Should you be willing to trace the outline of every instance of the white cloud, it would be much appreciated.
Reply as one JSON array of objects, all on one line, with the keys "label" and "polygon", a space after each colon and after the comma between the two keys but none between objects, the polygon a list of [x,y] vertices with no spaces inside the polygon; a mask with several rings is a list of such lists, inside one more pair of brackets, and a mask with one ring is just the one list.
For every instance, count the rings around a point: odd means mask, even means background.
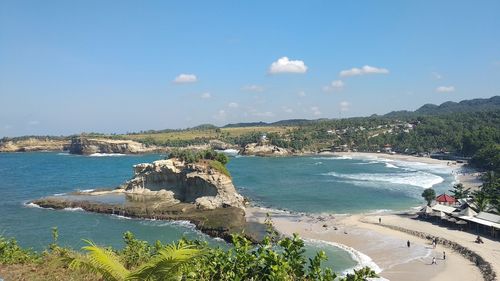
[{"label": "white cloud", "polygon": [[346,101],[343,101],[339,103],[340,109],[343,112],[349,111],[350,105],[350,103]]},{"label": "white cloud", "polygon": [[269,111],[265,111],[267,112],[252,112],[251,114],[255,116],[262,117],[273,117],[274,115],[274,113]]},{"label": "white cloud", "polygon": [[282,108],[284,112],[289,113],[293,113],[293,109],[287,106],[283,106]]},{"label": "white cloud", "polygon": [[28,125],[33,126],[35,126],[39,124],[40,122],[37,120],[31,120],[33,121],[29,121],[28,124]]},{"label": "white cloud", "polygon": [[242,87],[242,90],[246,91],[255,92],[263,92],[264,90],[265,89],[261,86],[257,85],[247,85]]},{"label": "white cloud", "polygon": [[205,92],[201,94],[200,97],[200,98],[205,99],[210,99],[212,97],[210,93],[211,92]]},{"label": "white cloud", "polygon": [[345,83],[341,80],[335,80],[331,82],[330,85],[325,86],[324,85],[323,90],[327,92],[330,91],[336,91],[340,90],[344,87]]},{"label": "white cloud", "polygon": [[360,68],[352,68],[348,70],[342,70],[339,75],[342,77],[355,76],[359,75],[372,74],[388,74],[390,70],[383,68],[379,68],[366,65]]},{"label": "white cloud", "polygon": [[269,73],[271,74],[286,73],[304,73],[306,72],[308,68],[304,63],[303,61],[299,60],[291,60],[290,61],[288,57],[281,57],[276,61],[272,63],[269,69]]},{"label": "white cloud", "polygon": [[310,109],[313,114],[314,115],[316,116],[321,115],[321,111],[320,111],[319,107],[315,106],[311,106],[313,107],[310,107]]},{"label": "white cloud", "polygon": [[433,72],[431,73],[433,78],[436,80],[440,80],[444,77],[442,75],[436,72]]},{"label": "white cloud", "polygon": [[180,74],[175,78],[173,82],[177,84],[180,84],[193,83],[197,82],[197,76],[193,74]]},{"label": "white cloud", "polygon": [[229,108],[238,108],[239,106],[239,104],[235,102],[230,102],[228,105]]},{"label": "white cloud", "polygon": [[453,86],[440,86],[435,89],[436,92],[442,93],[446,93],[453,92],[455,91],[455,87]]},{"label": "white cloud", "polygon": [[225,110],[222,109],[220,110],[213,116],[215,118],[213,119],[219,120],[223,120],[225,119],[227,115],[225,111]]},{"label": "white cloud", "polygon": [[305,91],[299,91],[298,94],[299,97],[305,97],[306,95]]}]

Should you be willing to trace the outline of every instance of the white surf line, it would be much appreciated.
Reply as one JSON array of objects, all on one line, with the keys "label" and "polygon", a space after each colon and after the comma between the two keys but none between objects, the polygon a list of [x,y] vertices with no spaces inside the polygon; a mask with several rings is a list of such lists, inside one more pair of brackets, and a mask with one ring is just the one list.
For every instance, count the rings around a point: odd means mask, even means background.
[{"label": "white surf line", "polygon": [[339,243],[322,240],[307,238],[303,238],[304,241],[310,242],[318,244],[327,244],[331,246],[339,248],[349,253],[352,259],[357,262],[357,265],[351,268],[344,270],[341,274],[344,276],[357,270],[367,266],[373,270],[378,274],[383,270],[374,262],[372,258],[365,254],[353,248],[343,244]]}]

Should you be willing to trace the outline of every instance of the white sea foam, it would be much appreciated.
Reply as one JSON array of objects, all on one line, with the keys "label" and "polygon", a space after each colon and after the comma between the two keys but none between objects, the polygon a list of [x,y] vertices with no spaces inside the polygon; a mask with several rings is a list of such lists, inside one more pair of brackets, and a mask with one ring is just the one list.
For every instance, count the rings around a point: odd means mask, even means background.
[{"label": "white sea foam", "polygon": [[35,208],[42,208],[42,207],[34,203],[30,202],[31,203],[26,203],[25,205],[26,207]]},{"label": "white sea foam", "polygon": [[348,156],[324,156],[320,157],[312,157],[312,159],[317,160],[344,160],[353,159],[352,157]]},{"label": "white sea foam", "polygon": [[312,239],[303,239],[309,243],[320,244],[327,244],[336,247],[345,251],[349,253],[352,259],[356,261],[357,265],[352,268],[343,271],[341,275],[345,275],[349,273],[353,273],[354,271],[362,268],[368,266],[377,273],[380,273],[382,270],[370,257],[363,253],[351,247],[347,246],[343,244],[327,241]]},{"label": "white sea foam", "polygon": [[63,196],[67,194],[65,193],[58,193],[54,194],[54,196]]},{"label": "white sea foam", "polygon": [[429,173],[421,171],[415,171],[417,172],[397,173],[369,173],[349,174],[345,174],[333,172],[326,173],[325,175],[332,176],[338,178],[351,180],[355,181],[374,182],[383,182],[395,184],[399,184],[410,185],[425,188],[429,188],[444,181],[443,177]]},{"label": "white sea foam", "polygon": [[388,168],[400,168],[394,165],[389,163],[385,163],[385,166]]},{"label": "white sea foam", "polygon": [[111,157],[126,156],[126,154],[114,153],[94,153],[87,156],[92,157]]},{"label": "white sea foam", "polygon": [[71,154],[67,152],[60,152],[62,153],[57,153],[57,155],[65,155],[66,156]]},{"label": "white sea foam", "polygon": [[62,209],[68,211],[86,211],[80,207],[73,208],[69,207]]},{"label": "white sea foam", "polygon": [[84,190],[78,190],[79,192],[84,193],[89,193],[94,191],[96,189],[86,189]]},{"label": "white sea foam", "polygon": [[110,215],[119,219],[124,219],[131,220],[132,218],[120,215],[112,214]]},{"label": "white sea foam", "polygon": [[215,150],[218,152],[223,153],[229,156],[234,156],[238,155],[239,151],[240,150],[234,149],[227,149],[223,150]]}]

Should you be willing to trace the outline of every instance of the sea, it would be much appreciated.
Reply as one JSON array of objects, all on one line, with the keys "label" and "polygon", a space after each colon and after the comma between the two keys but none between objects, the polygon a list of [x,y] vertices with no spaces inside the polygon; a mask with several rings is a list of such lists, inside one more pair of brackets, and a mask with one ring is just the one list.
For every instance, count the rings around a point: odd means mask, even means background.
[{"label": "sea", "polygon": [[[226,243],[203,234],[195,229],[189,222],[160,221],[125,218],[121,216],[89,213],[79,209],[57,210],[43,209],[26,202],[45,196],[60,196],[73,191],[115,187],[132,177],[132,168],[134,164],[149,162],[165,158],[165,155],[156,154],[140,155],[119,155],[99,154],[84,156],[52,152],[34,152],[30,153],[0,153],[0,236],[15,237],[22,246],[43,251],[51,241],[51,227],[57,227],[59,231],[59,244],[77,249],[84,245],[82,239],[89,239],[101,245],[123,248],[122,236],[125,231],[131,231],[141,240],[171,242],[183,237],[202,240],[221,247],[227,247]],[[424,203],[420,193],[426,188],[432,187],[439,193],[450,189],[456,180],[452,168],[446,166],[386,159],[379,157],[354,159],[349,157],[314,156],[269,158],[236,156],[231,158],[228,167],[237,190],[249,199],[255,206],[307,214],[321,214],[325,213],[346,214],[365,212],[384,212],[404,210],[417,207]],[[326,265],[339,272],[350,269],[360,262],[352,252],[347,249],[315,241],[306,241],[308,255],[312,255],[318,250],[324,250],[330,258]]]}]

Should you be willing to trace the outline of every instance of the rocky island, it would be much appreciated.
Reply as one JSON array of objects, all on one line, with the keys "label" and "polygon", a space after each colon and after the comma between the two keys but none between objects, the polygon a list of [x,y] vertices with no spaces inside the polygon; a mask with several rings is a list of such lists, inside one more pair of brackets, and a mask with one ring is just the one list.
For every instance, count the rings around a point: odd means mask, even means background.
[{"label": "rocky island", "polygon": [[[80,208],[86,211],[120,215],[128,217],[167,220],[186,220],[195,224],[198,229],[205,233],[230,241],[232,233],[243,233],[253,241],[257,241],[258,233],[264,230],[263,226],[247,223],[245,219],[245,199],[237,192],[227,171],[219,161],[211,159],[200,159],[193,163],[177,158],[173,158],[165,160],[159,160],[152,163],[146,163],[134,165],[134,176],[122,185],[112,190],[104,190],[89,192],[78,192],[65,196],[58,196],[46,197],[30,202],[44,208],[62,209],[67,208]],[[105,200],[111,196],[115,198],[109,202]],[[116,203],[118,199],[122,198],[122,202]]]},{"label": "rocky island", "polygon": [[288,156],[294,154],[291,150],[267,143],[263,142],[259,143],[252,143],[245,145],[243,149],[240,152],[241,155],[268,156]]}]

